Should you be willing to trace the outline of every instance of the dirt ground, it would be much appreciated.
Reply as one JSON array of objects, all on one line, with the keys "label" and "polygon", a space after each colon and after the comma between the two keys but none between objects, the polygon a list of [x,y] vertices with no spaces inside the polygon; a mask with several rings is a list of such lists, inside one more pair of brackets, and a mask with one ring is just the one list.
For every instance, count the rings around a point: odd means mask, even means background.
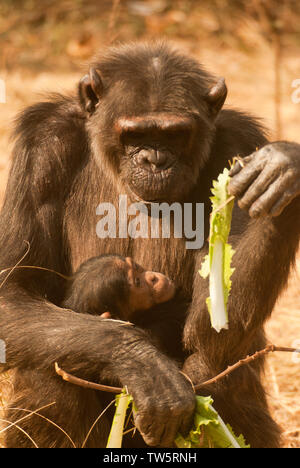
[{"label": "dirt ground", "polygon": [[[238,51],[220,50],[216,51],[209,47],[202,48],[201,44],[190,46],[182,41],[178,45],[191,53],[218,75],[225,76],[229,88],[228,105],[251,111],[261,116],[271,131],[274,125],[273,79],[272,54],[267,45],[260,44],[260,49],[256,50],[255,39],[252,52],[246,54]],[[23,107],[39,99],[38,93],[49,91],[74,90],[81,73],[44,70],[41,63],[39,72],[19,71],[8,72],[0,68],[0,78],[5,80],[7,89],[7,104],[0,104],[0,199],[2,200],[9,170],[11,146],[9,139],[14,116]],[[283,447],[300,447],[300,405],[299,401],[300,391],[300,362],[293,362],[291,354],[285,353],[277,353],[267,358],[266,385],[268,389],[270,404],[276,420],[283,428]],[[292,346],[297,340],[300,347],[300,256],[296,270],[291,276],[289,286],[280,299],[266,328],[269,341],[277,345]],[[300,78],[300,54],[295,50],[289,49],[285,51],[283,66],[283,96],[282,100],[283,138],[299,141],[299,115],[300,105],[292,104],[291,95],[293,90],[291,86],[293,80]]]}]

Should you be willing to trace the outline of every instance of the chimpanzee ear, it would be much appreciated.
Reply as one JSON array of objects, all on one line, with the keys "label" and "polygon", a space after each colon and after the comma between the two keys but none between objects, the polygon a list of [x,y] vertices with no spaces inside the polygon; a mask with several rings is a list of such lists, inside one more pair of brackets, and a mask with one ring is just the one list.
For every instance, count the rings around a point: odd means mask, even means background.
[{"label": "chimpanzee ear", "polygon": [[226,99],[227,95],[227,87],[224,78],[220,78],[216,84],[211,89],[207,94],[205,98],[210,107],[212,115],[215,116],[218,114],[222,107]]},{"label": "chimpanzee ear", "polygon": [[89,74],[84,76],[80,81],[79,86],[79,96],[81,105],[84,110],[90,114],[94,112],[99,102],[99,101],[103,94],[103,85],[102,80],[100,76],[100,72],[94,68],[91,68]]}]

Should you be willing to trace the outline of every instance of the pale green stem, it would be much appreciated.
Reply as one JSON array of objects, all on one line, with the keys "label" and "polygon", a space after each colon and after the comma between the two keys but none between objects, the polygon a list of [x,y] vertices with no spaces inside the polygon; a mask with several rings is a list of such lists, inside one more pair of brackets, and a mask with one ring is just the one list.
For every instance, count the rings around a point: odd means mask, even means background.
[{"label": "pale green stem", "polygon": [[211,317],[212,327],[219,333],[223,328],[228,329],[228,322],[225,303],[224,292],[223,269],[224,244],[221,240],[217,239],[214,243],[213,249],[212,262],[210,272],[210,280],[209,285],[211,304]]},{"label": "pale green stem", "polygon": [[121,448],[122,446],[123,431],[126,413],[129,403],[131,399],[130,395],[126,394],[120,394],[115,413],[107,445],[107,448]]},{"label": "pale green stem", "polygon": [[209,408],[217,414],[218,421],[224,432],[226,436],[230,442],[234,449],[235,448],[241,448],[239,444],[235,438],[229,430],[226,425],[222,419],[216,411],[210,404],[209,407]]}]

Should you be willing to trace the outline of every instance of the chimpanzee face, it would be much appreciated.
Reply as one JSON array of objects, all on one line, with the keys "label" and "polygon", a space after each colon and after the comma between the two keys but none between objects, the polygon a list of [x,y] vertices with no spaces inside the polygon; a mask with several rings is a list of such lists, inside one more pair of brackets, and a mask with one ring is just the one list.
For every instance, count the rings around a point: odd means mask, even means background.
[{"label": "chimpanzee face", "polygon": [[187,73],[187,64],[176,56],[169,55],[167,60],[159,49],[156,56],[141,54],[137,60],[135,55],[131,57],[129,51],[126,58],[115,56],[111,62],[104,59],[90,69],[90,74],[83,78],[80,85],[80,98],[83,106],[89,115],[88,125],[94,154],[102,170],[110,171],[114,181],[130,195],[133,200],[149,202],[158,201],[182,201],[197,182],[201,168],[205,165],[209,156],[214,130],[214,121],[225,100],[227,91],[225,83],[222,79],[213,88],[205,73],[195,61],[189,62],[189,73]]},{"label": "chimpanzee face", "polygon": [[196,120],[191,117],[179,117],[159,113],[143,117],[125,118],[119,118],[116,124],[120,143],[122,147],[122,156],[120,162],[121,177],[127,191],[133,200],[151,202],[174,201],[182,199],[190,187],[196,183],[199,167],[195,167],[192,158],[193,145],[196,135]]},{"label": "chimpanzee face", "polygon": [[166,302],[171,299],[175,293],[175,285],[170,279],[163,274],[151,271],[147,271],[142,267],[134,262],[130,257],[127,257],[125,261],[127,265],[128,271],[129,295],[129,309],[133,312],[138,311],[147,310],[154,306],[154,305]]}]

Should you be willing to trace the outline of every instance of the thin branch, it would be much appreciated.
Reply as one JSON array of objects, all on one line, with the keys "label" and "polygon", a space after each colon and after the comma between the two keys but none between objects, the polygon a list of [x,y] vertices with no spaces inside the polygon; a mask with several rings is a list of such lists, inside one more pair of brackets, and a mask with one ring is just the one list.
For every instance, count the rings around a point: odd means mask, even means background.
[{"label": "thin branch", "polygon": [[123,431],[123,436],[131,432],[136,430],[136,427],[132,427],[131,429],[127,430],[124,432]]},{"label": "thin branch", "polygon": [[[225,377],[238,368],[255,360],[258,358],[271,352],[285,352],[300,353],[300,349],[287,347],[280,347],[270,344],[265,348],[239,361],[222,372],[213,378],[199,384],[194,387],[195,392],[208,385],[213,384],[217,382]],[[59,367],[57,363],[55,363],[55,369],[57,374],[61,376],[64,380],[79,386],[92,389],[113,393],[121,393],[123,389],[119,387],[113,387],[105,385],[99,384],[94,383],[74,376],[66,372]]]},{"label": "thin branch", "polygon": [[66,381],[82,387],[96,390],[108,392],[113,393],[118,393],[122,392],[122,388],[109,386],[95,383],[79,378],[73,375],[66,372],[58,366],[57,361],[55,364],[55,369],[56,373],[62,377],[62,379]]},{"label": "thin branch", "polygon": [[228,367],[227,369],[216,376],[215,377],[195,386],[195,390],[196,392],[202,388],[208,385],[213,384],[217,382],[225,377],[238,368],[253,361],[262,356],[272,352],[282,351],[283,352],[293,352],[300,353],[300,349],[295,348],[283,347],[279,347],[271,344],[262,350],[258,351],[252,355],[246,357],[246,358],[242,359],[233,365]]}]

